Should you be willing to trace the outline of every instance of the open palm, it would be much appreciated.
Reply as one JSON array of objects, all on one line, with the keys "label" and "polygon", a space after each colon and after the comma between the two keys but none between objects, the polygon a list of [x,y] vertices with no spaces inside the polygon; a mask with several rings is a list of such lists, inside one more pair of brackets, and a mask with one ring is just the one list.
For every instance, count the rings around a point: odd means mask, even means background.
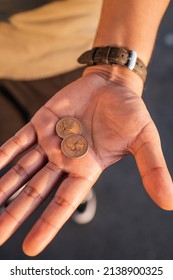
[{"label": "open palm", "polygon": [[[22,191],[3,212],[0,217],[0,243],[4,243],[20,225],[44,200],[61,179],[62,181],[53,199],[29,233],[24,241],[23,248],[26,254],[35,255],[42,251],[53,238],[78,206],[105,168],[119,160],[129,153],[134,155],[146,190],[154,201],[161,207],[167,209],[173,209],[173,199],[172,182],[161,149],[159,136],[156,128],[141,98],[129,88],[115,80],[110,80],[91,72],[62,90],[46,103],[35,115],[29,123],[12,138],[2,146],[0,152],[1,168],[22,152],[28,150],[11,170],[0,179],[0,201],[2,205],[17,189],[26,184]],[[88,140],[89,150],[83,158],[71,159],[62,154],[60,146],[62,141],[56,133],[55,126],[60,119],[71,115],[82,122],[84,137]]]}]

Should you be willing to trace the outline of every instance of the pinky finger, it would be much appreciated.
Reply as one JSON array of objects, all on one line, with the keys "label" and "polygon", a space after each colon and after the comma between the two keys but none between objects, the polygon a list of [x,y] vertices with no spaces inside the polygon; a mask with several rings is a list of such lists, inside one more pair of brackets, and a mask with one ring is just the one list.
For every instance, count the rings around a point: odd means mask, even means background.
[{"label": "pinky finger", "polygon": [[20,130],[11,138],[0,147],[0,170],[18,155],[36,143],[36,139],[37,139],[35,130],[31,123],[30,122],[26,125]]}]

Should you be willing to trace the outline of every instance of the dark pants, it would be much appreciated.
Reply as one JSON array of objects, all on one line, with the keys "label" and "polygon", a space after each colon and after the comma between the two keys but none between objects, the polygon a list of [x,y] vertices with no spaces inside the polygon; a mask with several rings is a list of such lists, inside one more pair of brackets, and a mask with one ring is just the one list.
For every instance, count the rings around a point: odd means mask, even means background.
[{"label": "dark pants", "polygon": [[39,108],[58,91],[71,82],[75,80],[80,77],[83,71],[83,67],[79,69],[75,70],[64,74],[49,78],[31,81],[15,81],[3,79],[0,80],[0,145],[6,141],[9,138],[24,125],[25,125]]}]

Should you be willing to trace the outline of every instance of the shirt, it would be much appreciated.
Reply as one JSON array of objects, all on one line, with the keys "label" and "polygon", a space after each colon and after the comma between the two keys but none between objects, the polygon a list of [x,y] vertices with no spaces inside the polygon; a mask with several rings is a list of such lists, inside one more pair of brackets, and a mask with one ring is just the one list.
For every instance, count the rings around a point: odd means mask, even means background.
[{"label": "shirt", "polygon": [[55,1],[43,0],[0,0],[0,78],[5,78],[15,80],[31,80],[49,77],[64,73],[80,66],[76,61],[79,55],[86,50],[92,47],[92,43],[94,38],[98,23],[101,9],[102,0],[59,0]]}]

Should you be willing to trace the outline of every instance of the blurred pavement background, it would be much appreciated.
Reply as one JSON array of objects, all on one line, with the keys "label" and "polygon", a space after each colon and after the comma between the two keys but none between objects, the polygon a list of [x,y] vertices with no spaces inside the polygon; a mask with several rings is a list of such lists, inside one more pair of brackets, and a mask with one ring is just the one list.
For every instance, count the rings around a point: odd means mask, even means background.
[{"label": "blurred pavement background", "polygon": [[[134,159],[130,155],[117,164],[112,166],[104,172],[94,187],[97,195],[97,200],[98,206],[95,218],[91,223],[84,225],[77,225],[71,220],[69,220],[50,245],[37,257],[31,258],[24,255],[21,248],[22,242],[26,234],[45,206],[45,204],[31,217],[24,223],[21,227],[0,249],[0,259],[97,259],[173,259],[173,211],[167,212],[160,209],[152,202],[144,190],[141,181]],[[159,130],[162,141],[162,146],[170,172],[173,174],[173,20],[172,15],[173,3],[171,3],[161,24],[159,31],[155,48],[149,68],[148,78],[145,87],[143,98]]]}]

